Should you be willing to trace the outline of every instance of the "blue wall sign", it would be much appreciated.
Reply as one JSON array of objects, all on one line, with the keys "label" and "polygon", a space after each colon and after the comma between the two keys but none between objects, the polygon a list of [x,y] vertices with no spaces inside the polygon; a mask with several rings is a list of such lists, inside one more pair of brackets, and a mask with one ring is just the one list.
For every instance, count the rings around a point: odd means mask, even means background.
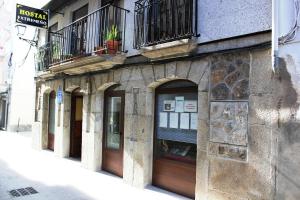
[{"label": "blue wall sign", "polygon": [[57,92],[57,100],[58,104],[61,104],[63,101],[63,92],[60,86]]}]

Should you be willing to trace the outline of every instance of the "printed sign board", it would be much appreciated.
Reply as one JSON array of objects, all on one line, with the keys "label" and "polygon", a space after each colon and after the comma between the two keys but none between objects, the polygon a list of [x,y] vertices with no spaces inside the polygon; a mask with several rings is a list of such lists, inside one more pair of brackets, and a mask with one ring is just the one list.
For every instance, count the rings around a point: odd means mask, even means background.
[{"label": "printed sign board", "polygon": [[34,8],[19,4],[17,4],[16,7],[16,22],[19,23],[27,25],[35,26],[35,27],[48,29],[48,11]]},{"label": "printed sign board", "polygon": [[184,112],[197,112],[197,101],[193,101],[189,100],[190,101],[185,101],[184,104]]},{"label": "printed sign board", "polygon": [[175,111],[175,101],[173,100],[165,100],[164,103],[164,111]]},{"label": "printed sign board", "polygon": [[59,87],[58,91],[57,92],[57,103],[60,104],[63,102],[63,93],[61,88]]}]

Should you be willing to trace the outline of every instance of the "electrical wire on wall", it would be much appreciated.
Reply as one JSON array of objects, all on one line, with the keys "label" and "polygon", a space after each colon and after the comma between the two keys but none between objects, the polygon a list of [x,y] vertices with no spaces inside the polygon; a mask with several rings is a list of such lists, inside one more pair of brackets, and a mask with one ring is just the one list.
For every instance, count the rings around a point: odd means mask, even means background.
[{"label": "electrical wire on wall", "polygon": [[279,44],[283,45],[294,40],[296,38],[297,32],[300,27],[299,23],[300,11],[300,4],[299,0],[294,0],[294,15],[295,19],[292,27],[290,31],[285,35],[279,38]]},{"label": "electrical wire on wall", "polygon": [[[17,67],[21,67],[23,64],[24,66],[24,64],[26,61],[28,57],[32,47],[32,44],[30,44],[29,48],[25,56],[22,61],[22,63]],[[33,37],[32,41],[35,41],[38,35],[38,29],[35,29],[34,37]]]}]

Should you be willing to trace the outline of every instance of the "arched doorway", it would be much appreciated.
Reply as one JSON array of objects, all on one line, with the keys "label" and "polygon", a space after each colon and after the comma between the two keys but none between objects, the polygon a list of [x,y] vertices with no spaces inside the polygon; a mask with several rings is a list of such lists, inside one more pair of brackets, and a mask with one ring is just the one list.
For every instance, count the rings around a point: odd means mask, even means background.
[{"label": "arched doorway", "polygon": [[48,109],[49,107],[48,114],[48,139],[47,148],[50,150],[54,151],[54,147],[55,133],[55,119],[56,99],[56,95],[55,91],[52,91],[49,95],[49,104]]},{"label": "arched doorway", "polygon": [[153,174],[152,181],[153,185],[163,188],[176,193],[184,195],[191,198],[195,198],[196,172],[197,137],[198,101],[197,85],[189,81],[183,80],[176,80],[164,84],[158,87],[155,92],[155,118],[154,141]]},{"label": "arched doorway", "polygon": [[109,172],[121,177],[123,176],[123,158],[124,136],[124,113],[125,95],[124,91],[115,90],[112,88],[109,89],[104,92],[104,129],[103,133],[102,165],[102,169]]},{"label": "arched doorway", "polygon": [[76,89],[76,90],[72,92],[71,99],[71,113],[70,132],[70,157],[77,158],[81,159],[82,143],[82,121],[83,115],[82,117],[83,111],[83,96],[79,89]]}]

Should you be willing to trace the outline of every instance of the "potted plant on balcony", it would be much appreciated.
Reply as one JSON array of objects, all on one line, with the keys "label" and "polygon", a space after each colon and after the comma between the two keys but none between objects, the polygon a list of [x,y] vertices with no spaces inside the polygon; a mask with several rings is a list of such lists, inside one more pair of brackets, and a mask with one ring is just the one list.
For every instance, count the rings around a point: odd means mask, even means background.
[{"label": "potted plant on balcony", "polygon": [[116,25],[112,25],[111,30],[107,30],[106,38],[106,42],[107,52],[109,54],[116,54],[118,50],[119,44],[120,41],[118,35],[119,37],[118,31]]}]

